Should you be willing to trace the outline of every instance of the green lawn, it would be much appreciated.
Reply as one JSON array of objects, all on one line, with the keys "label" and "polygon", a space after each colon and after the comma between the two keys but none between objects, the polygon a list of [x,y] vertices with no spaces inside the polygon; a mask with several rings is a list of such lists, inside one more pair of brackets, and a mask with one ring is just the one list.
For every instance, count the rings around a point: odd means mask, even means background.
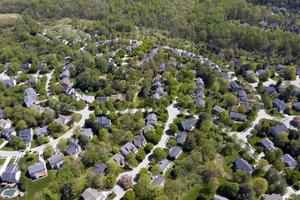
[{"label": "green lawn", "polygon": [[21,198],[24,200],[32,200],[35,194],[35,193],[40,192],[54,179],[55,171],[48,171],[48,176],[39,180],[33,181],[27,178],[25,178],[25,187],[26,191],[25,193],[25,197]]},{"label": "green lawn", "polygon": [[4,139],[2,138],[0,138],[0,146],[4,141]]},{"label": "green lawn", "polygon": [[206,195],[209,199],[213,199],[214,191],[213,193],[210,189],[210,186],[208,186],[204,184],[198,184],[196,185],[188,191],[186,195],[183,198],[183,200],[196,200],[198,197],[200,193],[202,193]]}]

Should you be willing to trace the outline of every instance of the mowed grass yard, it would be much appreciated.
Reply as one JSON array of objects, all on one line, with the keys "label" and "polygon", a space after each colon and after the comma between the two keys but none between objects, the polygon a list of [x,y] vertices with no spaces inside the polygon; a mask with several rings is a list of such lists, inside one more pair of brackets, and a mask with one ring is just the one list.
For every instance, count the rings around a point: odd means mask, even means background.
[{"label": "mowed grass yard", "polygon": [[40,192],[53,180],[55,176],[55,172],[50,170],[48,172],[48,176],[43,178],[39,180],[33,181],[27,178],[26,177],[25,186],[26,190],[25,195],[22,199],[23,200],[30,200],[34,199],[34,195],[38,192]]}]

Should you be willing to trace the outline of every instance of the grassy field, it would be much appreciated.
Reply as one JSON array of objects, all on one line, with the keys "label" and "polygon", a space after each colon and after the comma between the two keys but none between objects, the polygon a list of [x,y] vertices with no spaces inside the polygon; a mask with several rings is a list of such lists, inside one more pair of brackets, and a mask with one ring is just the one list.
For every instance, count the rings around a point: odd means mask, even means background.
[{"label": "grassy field", "polygon": [[11,13],[6,13],[4,14],[0,14],[0,27],[3,26],[11,25],[15,23],[16,23],[17,20],[21,20],[22,19],[20,15],[19,14]]},{"label": "grassy field", "polygon": [[25,185],[26,190],[25,197],[22,198],[22,200],[32,200],[34,197],[35,193],[40,192],[54,179],[55,172],[53,171],[48,171],[48,176],[39,180],[33,181],[29,179],[26,178]]}]

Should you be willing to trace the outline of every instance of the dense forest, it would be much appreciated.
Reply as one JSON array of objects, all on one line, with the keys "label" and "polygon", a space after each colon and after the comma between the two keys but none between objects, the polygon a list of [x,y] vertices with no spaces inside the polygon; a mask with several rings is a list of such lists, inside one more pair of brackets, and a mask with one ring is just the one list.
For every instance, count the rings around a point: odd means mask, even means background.
[{"label": "dense forest", "polygon": [[[219,1],[207,0],[196,1],[192,0],[185,1],[155,0],[148,1],[144,0],[133,1],[127,0],[99,1],[92,0],[84,1],[77,0],[75,1],[43,1],[31,0],[27,1],[11,0],[7,1],[3,0],[0,6],[0,12],[19,13],[29,15],[38,20],[60,19],[65,17],[97,20],[101,20],[101,24],[111,24],[114,29],[118,31],[129,31],[135,26],[143,26],[149,28],[157,28],[169,31],[172,37],[184,38],[199,44],[204,44],[219,52],[222,49],[227,50],[229,54],[233,51],[241,53],[242,49],[260,55],[262,58],[270,60],[275,59],[279,62],[290,64],[299,62],[300,53],[300,39],[297,34],[290,32],[286,32],[280,29],[269,31],[263,30],[257,27],[258,23],[263,20],[268,22],[277,21],[282,21],[282,16],[278,15],[274,16],[267,9],[251,4],[244,0],[223,0]],[[86,9],[79,9],[82,7]]]}]

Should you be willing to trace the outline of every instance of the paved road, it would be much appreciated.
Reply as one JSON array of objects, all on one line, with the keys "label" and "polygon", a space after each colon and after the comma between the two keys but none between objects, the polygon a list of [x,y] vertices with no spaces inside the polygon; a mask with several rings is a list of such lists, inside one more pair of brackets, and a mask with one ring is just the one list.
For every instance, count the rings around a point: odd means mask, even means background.
[{"label": "paved road", "polygon": [[[131,170],[132,171],[121,173],[117,178],[117,182],[123,175],[127,175],[132,176],[133,179],[139,172],[142,168],[146,168],[149,165],[150,161],[150,155],[152,155],[154,149],[157,148],[165,148],[169,137],[166,133],[169,128],[169,127],[180,112],[177,107],[176,109],[174,106],[176,103],[177,102],[173,102],[172,104],[167,107],[168,117],[168,119],[165,125],[164,131],[162,136],[161,139],[158,144],[155,145],[151,152],[147,154],[144,160],[136,167]],[[116,198],[115,196],[114,200],[118,200],[122,198],[124,196],[125,192],[119,185],[115,185],[113,189],[111,190],[116,194]]]},{"label": "paved road", "polygon": [[51,144],[55,149],[60,140],[65,139],[71,138],[73,136],[75,128],[79,126],[79,127],[83,127],[85,123],[86,119],[88,119],[90,114],[94,112],[92,111],[90,111],[88,106],[86,106],[83,110],[79,111],[75,111],[75,113],[78,113],[82,115],[82,117],[80,121],[76,123],[74,123],[73,127],[65,133],[65,134],[58,138],[54,140],[50,140],[50,143],[46,144],[33,148],[30,150],[33,151],[40,152],[47,148],[49,145],[50,144]]},{"label": "paved road", "polygon": [[54,72],[54,70],[52,70],[51,73],[46,74],[47,80],[45,86],[45,88],[47,92],[47,96],[50,96],[50,82],[52,78],[52,76]]}]

